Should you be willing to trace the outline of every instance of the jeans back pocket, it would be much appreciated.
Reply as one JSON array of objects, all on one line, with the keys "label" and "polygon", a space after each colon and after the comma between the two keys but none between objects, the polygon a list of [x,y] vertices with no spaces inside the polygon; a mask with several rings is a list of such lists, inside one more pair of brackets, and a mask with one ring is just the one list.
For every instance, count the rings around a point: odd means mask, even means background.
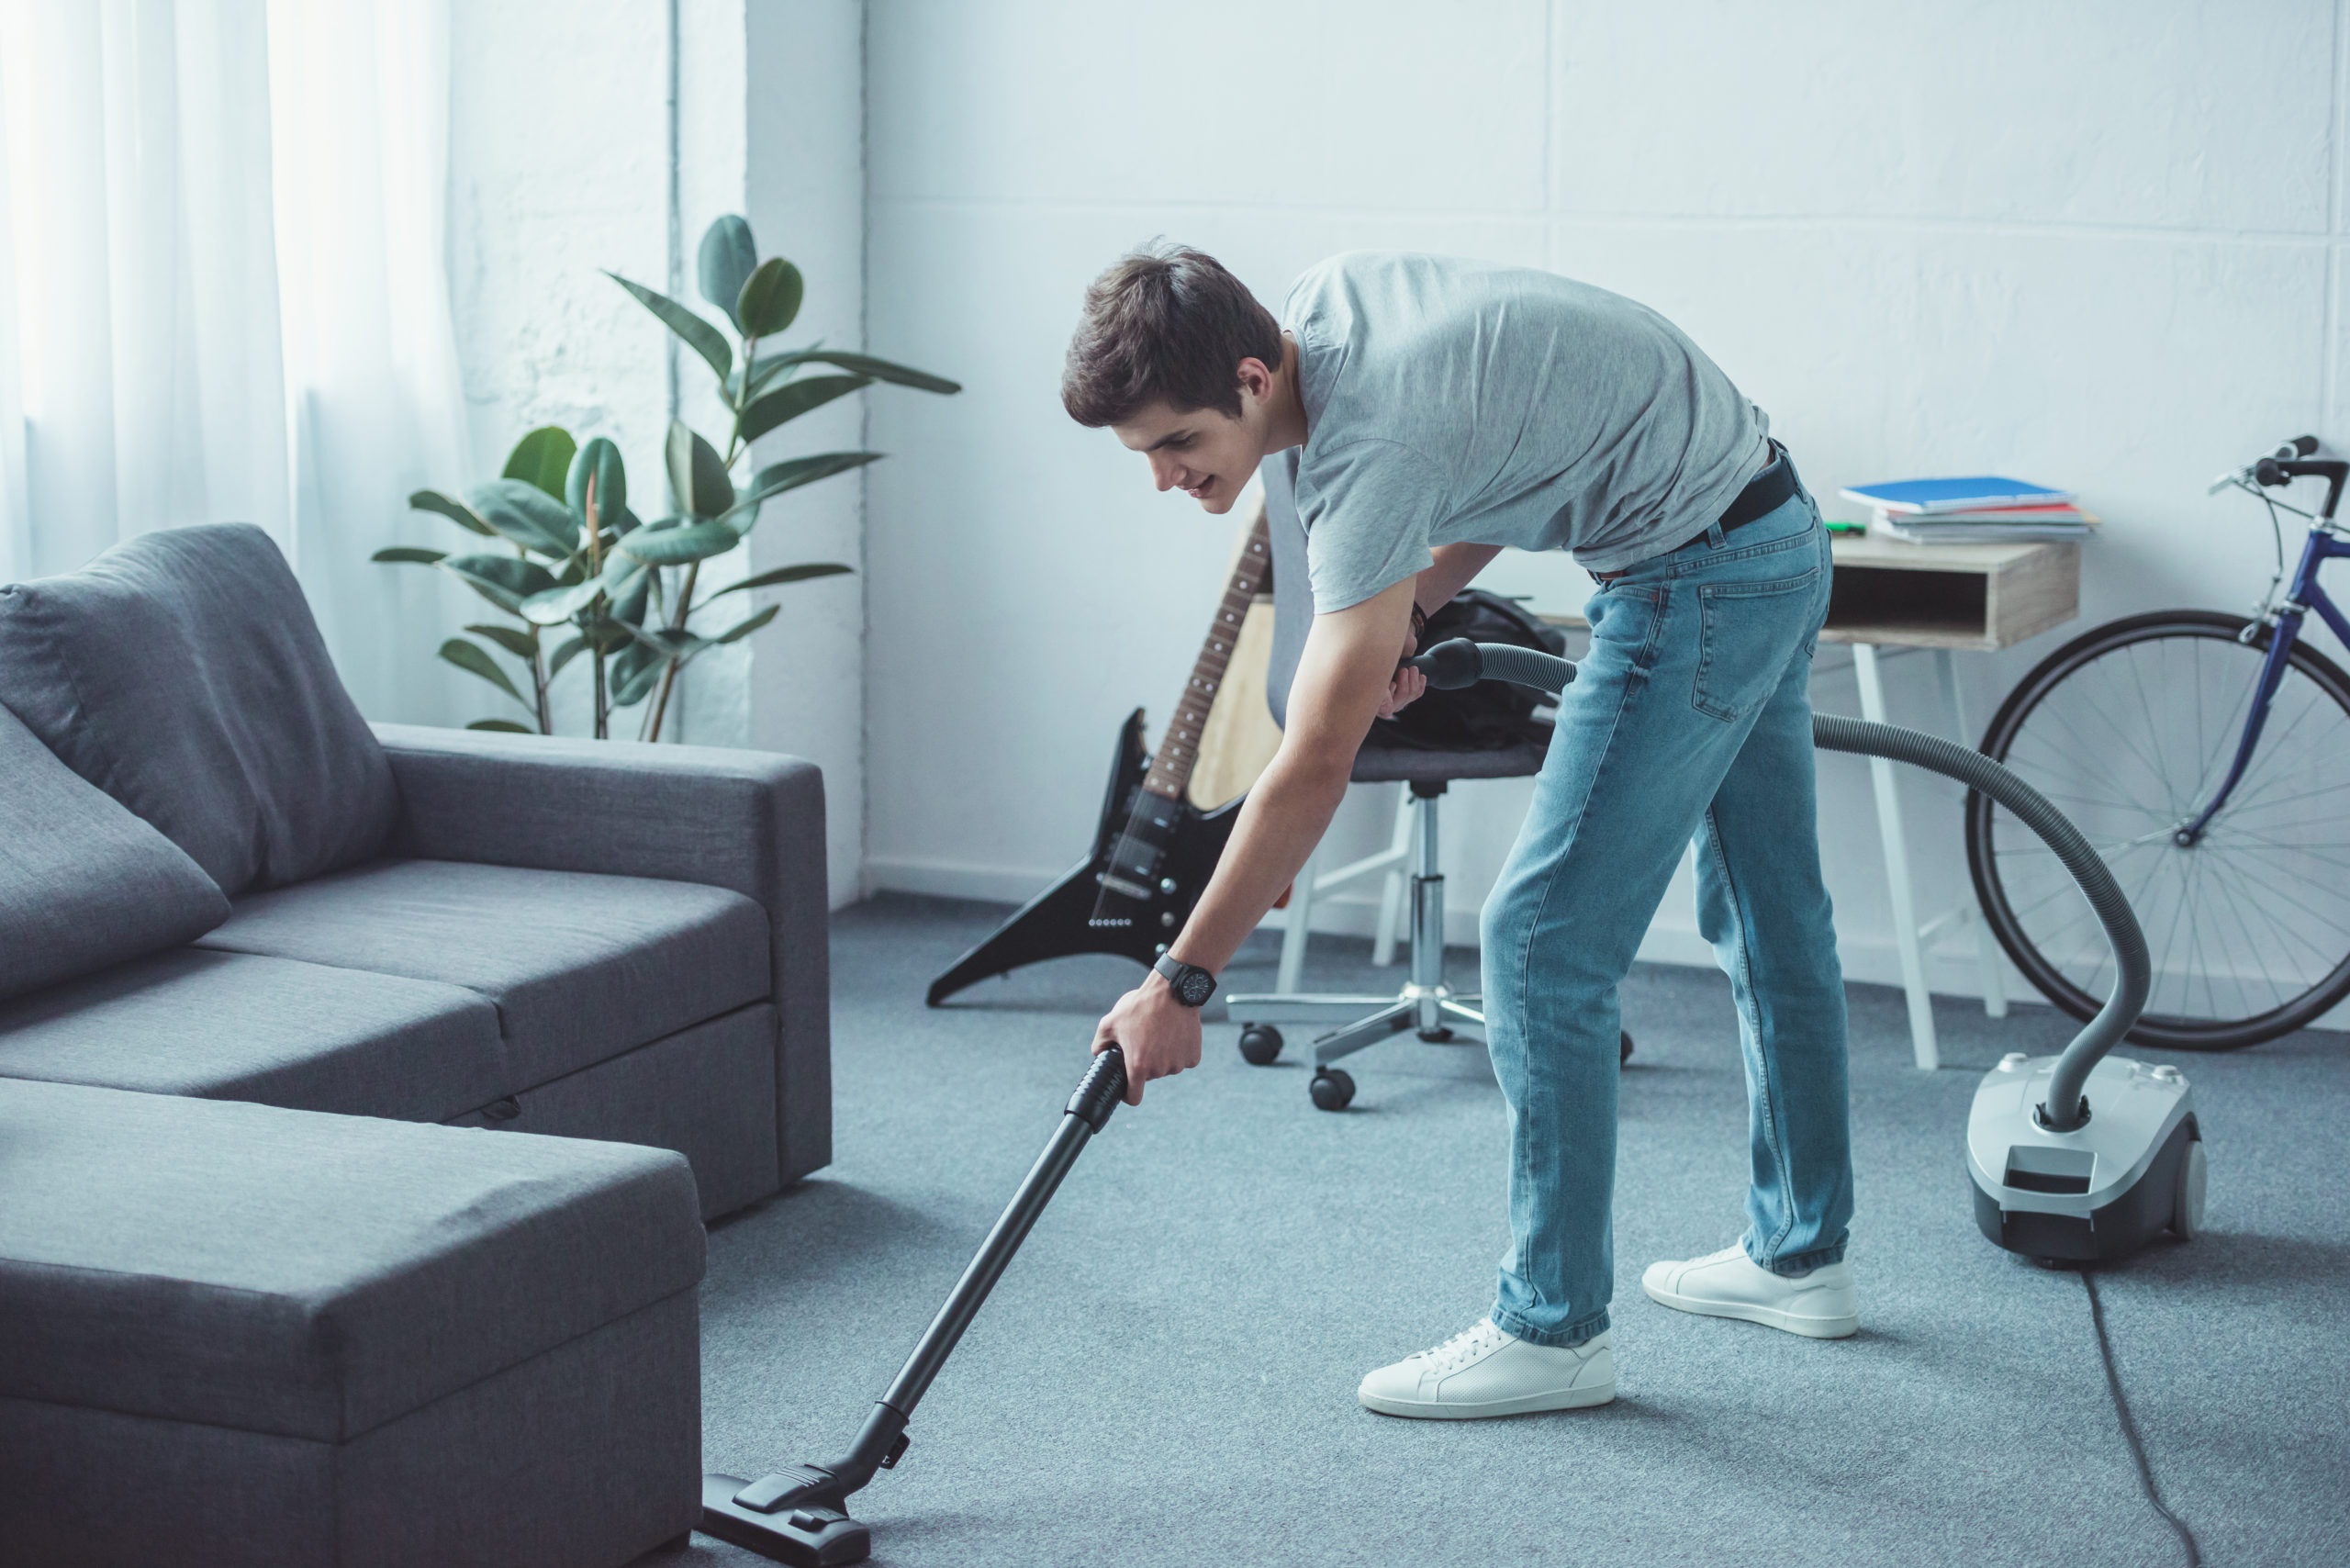
[{"label": "jeans back pocket", "polygon": [[1699,660],[1691,700],[1698,711],[1728,722],[1744,718],[1775,689],[1790,659],[1799,652],[1811,630],[1810,621],[1822,568],[1816,566],[1799,576],[1768,581],[1703,584],[1698,587],[1701,619]]}]

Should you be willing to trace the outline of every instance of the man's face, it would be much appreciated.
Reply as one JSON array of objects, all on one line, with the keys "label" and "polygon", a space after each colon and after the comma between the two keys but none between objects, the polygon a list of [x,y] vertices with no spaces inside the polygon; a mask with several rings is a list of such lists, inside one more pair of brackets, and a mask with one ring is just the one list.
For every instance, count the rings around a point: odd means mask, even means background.
[{"label": "man's face", "polygon": [[1158,489],[1181,488],[1211,514],[1222,515],[1231,508],[1266,454],[1265,439],[1270,419],[1265,403],[1273,377],[1257,359],[1241,361],[1239,377],[1242,409],[1237,419],[1212,408],[1179,412],[1164,402],[1152,404],[1113,430],[1124,445],[1147,456]]}]

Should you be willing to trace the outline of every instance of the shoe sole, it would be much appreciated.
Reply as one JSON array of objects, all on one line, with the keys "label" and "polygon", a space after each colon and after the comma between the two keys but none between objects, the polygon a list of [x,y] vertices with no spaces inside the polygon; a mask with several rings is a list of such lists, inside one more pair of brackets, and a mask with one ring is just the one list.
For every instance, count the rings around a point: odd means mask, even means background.
[{"label": "shoe sole", "polygon": [[1393,1417],[1425,1419],[1475,1419],[1589,1407],[1611,1403],[1617,1394],[1614,1383],[1606,1384],[1477,1404],[1403,1400],[1359,1393],[1360,1403],[1369,1410]]},{"label": "shoe sole", "polygon": [[1641,1283],[1644,1293],[1660,1305],[1686,1313],[1752,1322],[1808,1338],[1829,1339],[1851,1337],[1857,1332],[1857,1314],[1830,1317],[1802,1315],[1751,1304],[1712,1301],[1660,1290],[1644,1279]]}]

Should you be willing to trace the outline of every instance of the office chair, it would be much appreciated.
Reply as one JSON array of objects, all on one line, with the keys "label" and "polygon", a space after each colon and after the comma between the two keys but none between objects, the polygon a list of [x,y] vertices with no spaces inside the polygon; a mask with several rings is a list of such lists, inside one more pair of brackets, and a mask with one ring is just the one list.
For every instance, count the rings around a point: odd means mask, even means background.
[{"label": "office chair", "polygon": [[[1240,1053],[1252,1063],[1267,1066],[1281,1055],[1281,1025],[1329,1026],[1314,1039],[1313,1102],[1324,1110],[1343,1110],[1355,1093],[1351,1076],[1331,1064],[1394,1035],[1412,1029],[1422,1040],[1483,1042],[1485,1024],[1475,993],[1455,993],[1445,978],[1444,881],[1440,868],[1438,803],[1452,780],[1530,777],[1539,771],[1547,747],[1533,742],[1500,750],[1442,751],[1381,745],[1375,734],[1359,751],[1350,778],[1352,783],[1404,782],[1413,800],[1408,858],[1412,873],[1406,907],[1408,980],[1395,995],[1241,994],[1227,998],[1227,1017],[1241,1024]],[[1277,722],[1285,722],[1287,697],[1314,614],[1304,527],[1295,501],[1296,450],[1266,458],[1262,467],[1273,560],[1274,643],[1267,680],[1267,700]]]}]

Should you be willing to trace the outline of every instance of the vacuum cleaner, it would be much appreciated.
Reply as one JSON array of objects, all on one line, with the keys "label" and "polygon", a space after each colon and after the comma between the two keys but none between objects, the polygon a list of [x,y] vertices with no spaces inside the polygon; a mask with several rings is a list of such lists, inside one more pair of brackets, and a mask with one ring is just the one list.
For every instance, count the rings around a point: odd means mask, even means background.
[{"label": "vacuum cleaner", "polygon": [[[1889,758],[1942,774],[2002,804],[2051,847],[2085,893],[2112,947],[2118,978],[2103,1008],[2057,1057],[2007,1055],[1978,1086],[1970,1111],[1967,1143],[1975,1218],[1986,1238],[2006,1249],[2051,1264],[2109,1261],[2132,1254],[2165,1231],[2188,1240],[2202,1223],[2207,1164],[2190,1086],[2177,1069],[2109,1057],[2140,1015],[2150,995],[2151,962],[2143,934],[2110,870],[2071,823],[2030,785],[1981,753],[1917,731],[1829,714],[1814,714],[1817,748]],[[1573,679],[1576,666],[1569,660],[1526,648],[1457,640],[1436,645],[1409,662],[1439,689],[1458,689],[1489,678],[1557,693]]]},{"label": "vacuum cleaner", "polygon": [[[2104,1010],[2055,1058],[2006,1057],[1976,1090],[1967,1138],[1978,1225],[1999,1246],[2048,1263],[2107,1260],[2131,1254],[2164,1230],[2189,1238],[2201,1223],[2205,1163],[2189,1086],[2175,1069],[2107,1058],[2146,1004],[2152,966],[2143,934],[2110,872],[2074,826],[2030,786],[1980,753],[1914,731],[1830,715],[1814,715],[1816,746],[1911,763],[1953,778],[2005,805],[2052,846],[2086,892],[2114,948],[2119,979]],[[842,1460],[791,1467],[754,1480],[716,1473],[703,1478],[703,1532],[797,1568],[836,1568],[866,1560],[871,1532],[846,1513],[846,1500],[908,1451],[907,1428],[916,1406],[1091,1137],[1105,1126],[1126,1088],[1123,1053],[1113,1046],[1093,1057],[1051,1138]],[[1490,678],[1558,693],[1575,678],[1572,661],[1522,647],[1450,640],[1409,661],[1437,688],[1456,689]]]},{"label": "vacuum cleaner", "polygon": [[1123,1053],[1113,1045],[1093,1057],[1046,1146],[902,1367],[866,1420],[847,1456],[832,1463],[797,1466],[749,1481],[719,1473],[704,1476],[701,1531],[778,1562],[803,1568],[829,1568],[863,1562],[870,1551],[869,1530],[845,1512],[846,1498],[867,1484],[878,1471],[893,1468],[908,1449],[907,1425],[919,1402],[1087,1143],[1106,1126],[1127,1087]]}]

